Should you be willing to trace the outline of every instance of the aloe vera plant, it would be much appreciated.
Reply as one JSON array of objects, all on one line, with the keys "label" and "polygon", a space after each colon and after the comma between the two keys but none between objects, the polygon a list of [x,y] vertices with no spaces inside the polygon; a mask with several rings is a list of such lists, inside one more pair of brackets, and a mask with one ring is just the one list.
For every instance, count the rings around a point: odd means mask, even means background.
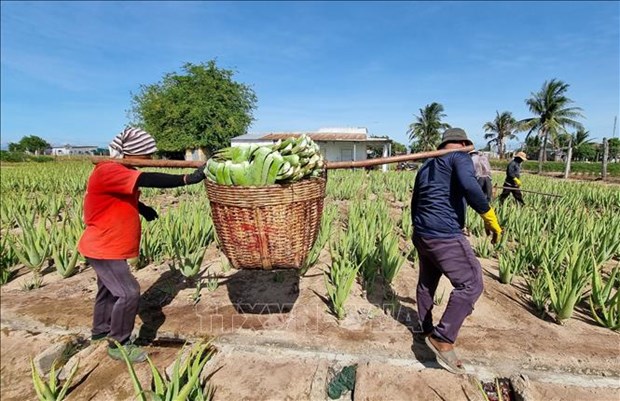
[{"label": "aloe vera plant", "polygon": [[13,250],[13,248],[9,242],[10,240],[8,235],[3,235],[0,239],[0,286],[5,284],[11,279],[14,274],[12,268],[16,263],[18,259]]},{"label": "aloe vera plant", "polygon": [[506,250],[499,255],[499,278],[501,283],[506,284],[510,284],[515,276],[522,273],[529,265],[527,255],[528,250],[524,247],[512,251]]},{"label": "aloe vera plant", "polygon": [[22,235],[16,237],[15,245],[13,249],[19,260],[27,267],[32,270],[35,276],[38,277],[44,264],[50,256],[50,247],[51,237],[46,226],[46,219],[40,219],[36,225],[33,220],[19,216],[18,223],[22,231]]},{"label": "aloe vera plant", "polygon": [[413,235],[413,226],[411,218],[411,210],[410,206],[406,206],[403,210],[401,214],[400,227],[405,238],[406,239],[411,239]]},{"label": "aloe vera plant", "polygon": [[141,401],[147,401],[147,393],[153,401],[184,401],[188,400],[203,401],[212,401],[215,389],[201,378],[201,374],[206,364],[215,353],[215,349],[210,342],[195,344],[184,358],[185,346],[178,354],[170,376],[159,371],[148,356],[147,360],[152,373],[152,386],[150,390],[144,390],[137,376],[133,366],[122,346],[118,346],[126,363],[137,397]]},{"label": "aloe vera plant", "polygon": [[[176,261],[182,261],[186,258],[190,258],[198,252],[203,250],[214,240],[214,231],[211,219],[204,216],[204,208],[200,207],[195,203],[190,203],[186,202],[181,204],[174,210],[167,213],[162,219],[162,231],[158,233],[156,238],[161,238],[164,244],[166,257],[176,259]],[[153,241],[158,241],[154,237]]]},{"label": "aloe vera plant", "polygon": [[44,378],[39,375],[32,359],[30,361],[32,378],[35,392],[39,401],[60,401],[64,400],[72,383],[72,381],[78,369],[79,362],[74,365],[70,371],[63,385],[61,387],[58,378],[58,374],[56,370],[56,360],[52,365],[49,375],[49,382],[46,382]]},{"label": "aloe vera plant", "polygon": [[347,200],[365,196],[365,192],[361,190],[364,184],[364,172],[362,171],[345,172],[337,170],[333,172],[330,172],[326,190],[326,195],[336,200]]},{"label": "aloe vera plant", "polygon": [[75,247],[70,247],[66,242],[58,242],[52,246],[52,255],[57,273],[63,278],[67,278],[73,275],[77,272],[78,265],[77,264],[80,254]]},{"label": "aloe vera plant", "polygon": [[[561,324],[572,316],[575,305],[582,299],[584,290],[590,276],[591,270],[594,266],[594,257],[591,250],[582,250],[580,244],[576,242],[560,248],[557,252],[552,255],[548,255],[542,265],[546,280],[549,292],[550,305],[555,315],[557,322]],[[552,274],[553,269],[551,265],[555,263],[559,263],[563,266],[559,269],[555,269],[555,275]]]},{"label": "aloe vera plant", "polygon": [[57,273],[64,278],[68,278],[77,272],[78,262],[80,255],[77,249],[77,240],[72,238],[72,228],[69,223],[65,220],[61,226],[52,230],[51,236],[52,245],[51,243],[52,256]]},{"label": "aloe vera plant", "polygon": [[208,384],[204,387],[200,377],[204,367],[214,354],[215,350],[210,343],[196,344],[182,363],[181,358],[181,353],[177,358],[174,365],[171,377],[160,373],[149,358],[147,360],[151,368],[154,383],[152,393],[153,399],[157,401],[172,400],[176,401],[191,400],[202,400],[207,401],[212,399],[214,394],[214,388]]},{"label": "aloe vera plant", "polygon": [[160,260],[163,256],[164,243],[162,239],[162,229],[160,225],[150,223],[145,230],[144,228],[141,238],[140,253],[140,259],[139,266],[143,267],[153,262]]},{"label": "aloe vera plant", "polygon": [[320,254],[331,234],[332,224],[336,217],[338,210],[335,205],[329,205],[324,208],[318,235],[316,240],[301,267],[299,271],[299,275],[302,276],[316,263],[320,255]]},{"label": "aloe vera plant", "polygon": [[354,239],[356,245],[354,254],[356,258],[355,263],[360,265],[361,280],[365,290],[370,294],[374,289],[375,279],[380,272],[381,268],[381,238],[391,232],[395,230],[394,224],[389,216],[389,211],[386,203],[383,201],[358,200],[351,203],[348,220],[347,235]]},{"label": "aloe vera plant", "polygon": [[[473,247],[474,252],[478,257],[487,259],[492,255],[493,247],[488,237],[485,236],[477,240]],[[501,256],[500,258],[500,264],[501,262]]]},{"label": "aloe vera plant", "polygon": [[29,291],[35,289],[37,289],[41,287],[43,283],[43,278],[39,275],[34,275],[31,279],[27,280],[24,280],[21,284],[21,289],[24,291]]},{"label": "aloe vera plant", "polygon": [[174,266],[182,275],[188,279],[194,279],[200,271],[206,250],[206,248],[203,248],[189,255],[185,254],[177,253]]},{"label": "aloe vera plant", "polygon": [[503,284],[511,284],[514,273],[515,258],[513,253],[508,252],[500,255],[499,258],[499,270],[500,282]]},{"label": "aloe vera plant", "polygon": [[537,272],[529,272],[525,274],[525,278],[532,303],[539,317],[543,317],[545,313],[547,304],[549,299],[549,291],[547,287],[547,283],[546,278],[543,272],[539,271]]},{"label": "aloe vera plant", "polygon": [[391,232],[387,232],[380,241],[380,250],[381,272],[386,283],[391,284],[398,273],[406,258],[402,254],[399,248],[399,238]]},{"label": "aloe vera plant", "polygon": [[360,265],[355,263],[352,258],[352,253],[350,237],[342,236],[338,240],[334,241],[330,244],[330,252],[332,260],[329,271],[324,277],[328,296],[331,302],[332,311],[339,320],[344,319],[346,314],[344,306],[349,295],[356,278]]},{"label": "aloe vera plant", "polygon": [[612,271],[606,283],[604,285],[600,269],[597,267],[594,268],[592,274],[592,288],[590,298],[590,307],[592,315],[599,324],[613,330],[620,330],[620,265],[617,265]]}]

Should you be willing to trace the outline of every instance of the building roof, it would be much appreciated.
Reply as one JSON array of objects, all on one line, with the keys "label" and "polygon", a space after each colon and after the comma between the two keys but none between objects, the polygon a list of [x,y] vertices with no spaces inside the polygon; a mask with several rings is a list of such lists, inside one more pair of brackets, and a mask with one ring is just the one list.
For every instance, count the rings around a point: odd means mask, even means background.
[{"label": "building roof", "polygon": [[390,138],[379,138],[369,137],[366,128],[360,127],[355,128],[322,128],[315,132],[277,132],[257,134],[248,134],[235,137],[233,140],[237,142],[254,141],[274,141],[281,140],[292,137],[298,137],[305,134],[310,137],[313,141],[318,142],[346,141],[363,142],[391,142]]},{"label": "building roof", "polygon": [[[305,134],[314,141],[363,141],[367,140],[367,134],[343,133],[324,132],[322,133],[307,133]],[[291,137],[297,137],[303,134],[298,133],[271,133],[265,135],[260,139],[276,140],[281,139],[285,139]]]},{"label": "building roof", "polygon": [[99,148],[96,146],[79,146],[66,144],[64,145],[55,145],[50,147],[53,148],[70,148],[76,149],[95,148]]},{"label": "building roof", "polygon": [[263,136],[265,135],[261,133],[247,133],[249,134],[240,135],[233,138],[235,140],[256,140],[261,139],[262,135]]},{"label": "building roof", "polygon": [[368,134],[368,132],[367,128],[363,127],[331,127],[327,128],[321,128],[316,132],[319,133],[340,133],[361,134]]}]

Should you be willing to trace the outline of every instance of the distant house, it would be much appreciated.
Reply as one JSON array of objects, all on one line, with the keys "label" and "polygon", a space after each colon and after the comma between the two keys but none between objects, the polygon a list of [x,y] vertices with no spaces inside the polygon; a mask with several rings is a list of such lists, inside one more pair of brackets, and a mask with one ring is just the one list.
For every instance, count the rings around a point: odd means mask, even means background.
[{"label": "distant house", "polygon": [[98,148],[97,146],[80,146],[64,145],[62,146],[56,146],[52,147],[49,154],[53,156],[63,156],[90,155],[94,155]]},{"label": "distant house", "polygon": [[[328,161],[354,161],[365,160],[368,158],[370,147],[380,147],[382,150],[380,157],[387,157],[391,155],[391,146],[392,140],[388,138],[377,138],[368,136],[368,129],[363,127],[353,128],[339,128],[322,128],[314,132],[286,132],[255,134],[248,134],[235,137],[231,141],[231,146],[236,146],[253,144],[260,145],[271,145],[279,140],[283,140],[290,137],[296,137],[305,134],[309,136],[313,141],[317,143],[324,157]],[[382,165],[383,170],[387,172],[387,165]]]}]

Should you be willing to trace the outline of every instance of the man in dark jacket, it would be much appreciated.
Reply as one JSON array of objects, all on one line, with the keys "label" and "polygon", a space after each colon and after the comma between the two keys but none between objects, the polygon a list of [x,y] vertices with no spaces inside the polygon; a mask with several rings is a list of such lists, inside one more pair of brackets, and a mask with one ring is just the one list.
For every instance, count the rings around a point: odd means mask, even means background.
[{"label": "man in dark jacket", "polygon": [[499,198],[500,204],[502,204],[511,193],[520,205],[524,205],[525,204],[523,199],[522,192],[518,190],[522,184],[520,178],[521,163],[527,159],[525,152],[517,152],[513,160],[508,165],[506,171],[506,176],[504,184],[504,187],[509,187],[515,189],[504,189]]},{"label": "man in dark jacket", "polygon": [[[417,341],[423,340],[436,355],[439,363],[451,373],[465,373],[464,368],[453,349],[459,331],[466,317],[471,314],[473,307],[483,290],[482,269],[467,239],[462,232],[465,222],[467,203],[482,216],[487,230],[493,233],[493,243],[499,242],[501,230],[494,212],[476,179],[472,161],[467,152],[456,151],[443,156],[427,160],[420,169],[416,177],[411,206],[414,229],[413,242],[419,255],[420,265],[416,297],[419,317],[423,332],[415,336]],[[432,312],[434,295],[442,275],[446,276],[454,287],[445,311],[437,326],[433,325]],[[453,128],[445,131],[439,149],[462,149],[472,144],[463,129]]]}]

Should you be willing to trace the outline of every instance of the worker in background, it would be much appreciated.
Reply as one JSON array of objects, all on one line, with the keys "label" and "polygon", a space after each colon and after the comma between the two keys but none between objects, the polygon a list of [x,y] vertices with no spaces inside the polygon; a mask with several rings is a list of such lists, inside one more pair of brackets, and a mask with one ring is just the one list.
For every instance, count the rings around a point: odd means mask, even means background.
[{"label": "worker in background", "polygon": [[491,202],[493,197],[493,193],[491,173],[491,168],[489,160],[486,154],[482,153],[477,150],[475,150],[470,153],[474,167],[475,175],[478,182],[486,196],[488,201]]},{"label": "worker in background", "polygon": [[[159,217],[155,210],[139,201],[140,193],[139,188],[145,187],[156,188],[170,188],[199,183],[205,179],[204,165],[187,175],[176,175],[152,172],[141,172],[132,167],[111,161],[106,161],[96,165],[88,180],[84,204],[84,219],[86,228],[78,244],[78,250],[93,268],[97,276],[98,291],[96,296],[93,316],[92,341],[109,339],[108,354],[113,359],[122,360],[122,354],[114,341],[120,343],[131,362],[141,362],[146,360],[146,353],[130,341],[140,301],[140,285],[131,273],[127,260],[139,256],[141,230],[140,215],[149,222]],[[150,159],[157,149],[155,141],[150,134],[138,128],[127,128],[115,137],[110,146],[110,156],[114,158],[137,159]]]},{"label": "worker in background", "polygon": [[522,184],[520,177],[521,163],[527,159],[525,152],[517,152],[512,161],[508,165],[506,171],[506,176],[504,184],[504,187],[509,187],[510,189],[505,188],[499,197],[500,204],[502,204],[511,193],[520,205],[525,205],[522,193],[518,188],[520,188]]},{"label": "worker in background", "polygon": [[[483,291],[483,283],[481,266],[463,232],[467,203],[482,216],[485,226],[493,234],[492,243],[498,243],[502,231],[494,212],[476,179],[471,157],[464,151],[455,151],[446,155],[426,160],[416,176],[412,197],[411,209],[414,228],[413,242],[419,256],[419,275],[416,293],[418,311],[422,332],[416,334],[415,341],[426,343],[435,354],[440,365],[453,373],[465,373],[464,368],[454,349],[459,331],[466,317],[471,314],[475,303]],[[438,324],[434,326],[432,316],[433,300],[440,279],[443,274],[449,279],[453,287],[447,307]],[[464,130],[457,128],[445,130],[439,149],[461,149],[472,145]]]}]

